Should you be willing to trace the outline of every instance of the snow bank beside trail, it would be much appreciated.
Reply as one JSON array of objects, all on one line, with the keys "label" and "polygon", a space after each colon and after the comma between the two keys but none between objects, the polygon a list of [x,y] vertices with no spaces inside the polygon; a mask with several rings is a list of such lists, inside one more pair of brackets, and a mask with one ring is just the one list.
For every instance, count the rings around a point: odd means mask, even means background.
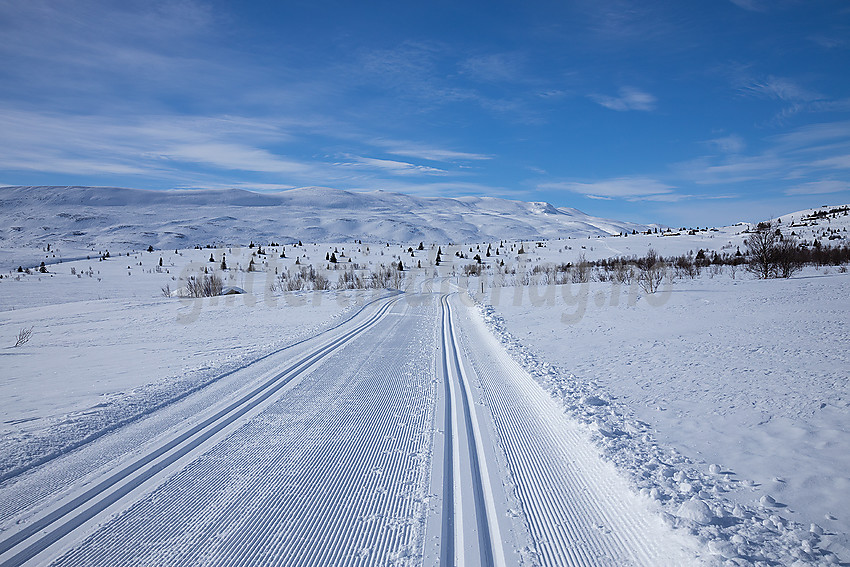
[{"label": "snow bank beside trail", "polygon": [[651,307],[643,296],[630,305],[625,295],[616,307],[592,301],[582,319],[573,325],[561,324],[560,313],[574,311],[558,293],[557,305],[522,300],[511,305],[479,306],[484,320],[512,355],[562,403],[568,414],[599,431],[595,438],[601,452],[629,477],[636,490],[660,503],[670,524],[697,535],[722,564],[836,564],[847,557],[848,524],[850,437],[846,431],[850,406],[846,353],[850,351],[845,320],[850,308],[846,294],[848,279],[844,274],[820,277],[812,270],[806,277],[781,281],[697,280],[677,283],[664,306]]},{"label": "snow bank beside trail", "polygon": [[254,304],[249,297],[178,300],[172,299],[83,301],[0,312],[0,337],[12,336],[21,328],[35,327],[30,341],[22,347],[0,349],[4,377],[0,382],[0,399],[4,400],[0,425],[0,479],[34,465],[182,397],[271,352],[339,323],[375,294],[352,292],[330,292],[288,293],[273,304]]}]

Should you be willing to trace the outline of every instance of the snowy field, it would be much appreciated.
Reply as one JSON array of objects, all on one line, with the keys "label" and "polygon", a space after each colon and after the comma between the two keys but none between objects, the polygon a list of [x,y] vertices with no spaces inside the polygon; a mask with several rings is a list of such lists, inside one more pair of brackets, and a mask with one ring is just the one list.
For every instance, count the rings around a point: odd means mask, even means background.
[{"label": "snowy field", "polygon": [[[569,391],[563,398],[570,407],[577,383],[587,397],[602,399],[617,416],[609,422],[600,419],[602,435],[611,435],[626,423],[645,423],[659,446],[677,449],[723,498],[757,508],[767,502],[765,513],[808,525],[816,524],[830,534],[831,548],[846,558],[850,518],[850,380],[848,376],[850,343],[847,315],[850,310],[850,276],[833,270],[809,270],[791,280],[731,280],[726,276],[677,282],[660,305],[653,305],[643,296],[630,306],[627,292],[612,306],[610,284],[587,284],[588,306],[581,316],[562,321],[561,314],[575,314],[576,304],[563,299],[580,292],[556,290],[551,304],[530,301],[526,291],[520,302],[497,302],[494,315],[504,319],[503,327],[537,362],[545,361],[557,367],[557,374],[547,378],[554,390],[561,384]],[[685,482],[696,488],[683,489],[681,479],[644,481],[648,463],[629,455],[613,453],[609,456],[629,471],[637,484],[660,489],[659,499],[680,501],[706,481],[697,476]]]},{"label": "snowy field", "polygon": [[[65,242],[38,249],[0,249],[6,270],[0,280],[2,447],[0,540],[21,534],[74,498],[77,482],[101,485],[135,456],[159,470],[135,481],[132,470],[120,479],[139,486],[121,493],[128,504],[100,504],[73,532],[32,549],[33,563],[104,564],[120,559],[127,542],[150,538],[149,563],[187,563],[211,540],[225,561],[248,545],[254,565],[269,553],[286,564],[298,556],[297,538],[311,542],[314,556],[339,564],[437,564],[453,553],[468,564],[661,564],[826,564],[850,560],[850,457],[847,324],[849,275],[839,267],[808,268],[788,280],[758,280],[742,268],[706,268],[699,276],[670,278],[651,296],[634,283],[589,282],[554,285],[548,267],[656,251],[665,256],[742,250],[747,224],[718,229],[537,241],[462,244],[358,242],[272,246],[157,250],[98,249]],[[284,276],[311,266],[335,289],[348,273],[364,276],[399,262],[405,267],[392,283],[407,292],[399,297],[384,289],[286,291]],[[242,512],[257,514],[279,490],[281,510],[312,510],[313,527],[302,533],[281,515],[251,544],[238,533],[239,488],[253,491]],[[847,216],[802,223],[814,210],[782,218],[782,231],[826,244],[846,242]],[[161,448],[207,422],[231,399],[246,405],[166,463]],[[181,298],[188,277],[207,271],[248,294],[200,299]],[[230,487],[201,509],[174,501],[206,475]],[[351,447],[363,452],[326,500],[304,500],[305,486],[325,486],[336,464],[352,458]],[[288,471],[271,485],[262,485],[236,456],[242,446],[258,465]],[[162,523],[137,533],[135,523],[146,517],[174,523],[202,522],[175,541]],[[331,518],[333,497],[350,507],[323,539],[321,526]],[[0,561],[12,565],[17,552],[0,543]],[[483,260],[481,276],[466,276],[476,254]],[[273,387],[274,395],[253,401],[252,388]],[[19,331],[33,328],[28,343],[12,349]],[[169,501],[186,513],[156,516]],[[478,305],[450,293],[466,289]],[[310,462],[328,463],[321,474]]]}]

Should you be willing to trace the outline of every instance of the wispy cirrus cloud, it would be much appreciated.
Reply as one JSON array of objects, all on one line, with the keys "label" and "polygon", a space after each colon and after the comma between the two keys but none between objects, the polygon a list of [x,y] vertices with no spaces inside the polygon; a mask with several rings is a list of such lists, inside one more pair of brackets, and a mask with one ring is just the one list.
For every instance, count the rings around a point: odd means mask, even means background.
[{"label": "wispy cirrus cloud", "polygon": [[[453,188],[470,193],[474,187],[488,192],[492,187],[467,181],[469,173],[464,163],[492,159],[488,156],[396,140],[360,138],[350,133],[342,140],[349,146],[361,145],[365,149],[383,146],[383,152],[392,155],[405,155],[431,163],[425,164],[404,160],[343,153],[343,160],[333,156],[305,156],[287,150],[302,145],[303,135],[296,126],[246,117],[224,116],[216,117],[138,116],[133,117],[81,116],[18,110],[0,110],[0,130],[19,135],[0,137],[0,170],[8,171],[100,176],[108,181],[110,176],[129,176],[172,187],[243,187],[270,190],[317,184],[370,188],[397,187],[418,193],[439,194]],[[421,182],[400,185],[392,179],[403,178],[421,178]],[[427,180],[434,177],[448,178],[437,186]],[[326,143],[332,146],[341,142],[330,138]]]},{"label": "wispy cirrus cloud", "polygon": [[181,144],[165,147],[157,153],[157,157],[163,159],[202,164],[220,169],[261,173],[270,173],[296,175],[304,175],[315,171],[309,164],[286,158],[265,149],[254,147],[244,144],[215,141],[211,142],[188,144]]},{"label": "wispy cirrus cloud", "polygon": [[731,3],[745,10],[752,12],[767,12],[786,9],[796,4],[800,4],[798,0],[730,0]]},{"label": "wispy cirrus cloud", "polygon": [[766,11],[766,7],[761,0],[730,0],[731,3],[745,10],[755,12],[761,12]]},{"label": "wispy cirrus cloud", "polygon": [[624,87],[619,90],[619,96],[614,96],[593,94],[588,97],[598,104],[606,108],[617,111],[628,111],[632,110],[645,111],[651,111],[655,109],[657,100],[656,97],[649,93],[633,87]]},{"label": "wispy cirrus cloud", "polygon": [[524,57],[517,53],[491,53],[472,56],[461,61],[458,66],[462,74],[479,81],[486,82],[516,82],[525,80],[524,69]]},{"label": "wispy cirrus cloud", "polygon": [[603,199],[650,200],[676,200],[680,198],[674,191],[675,187],[648,177],[619,177],[610,179],[591,182],[561,181],[542,183],[538,185],[538,189],[546,191],[558,190],[579,194],[590,198]]},{"label": "wispy cirrus cloud", "polygon": [[336,165],[343,167],[363,168],[381,171],[393,175],[411,176],[412,175],[445,175],[449,173],[446,170],[402,161],[356,156],[346,156],[348,161],[338,162]]},{"label": "wispy cirrus cloud", "polygon": [[785,190],[784,194],[789,196],[800,195],[813,195],[846,192],[850,193],[850,182],[838,180],[822,180],[805,183],[791,187]]},{"label": "wispy cirrus cloud", "polygon": [[838,171],[850,168],[850,121],[839,121],[803,126],[782,134],[762,139],[763,150],[746,155],[743,150],[727,153],[721,146],[727,141],[722,138],[719,144],[710,143],[721,150],[719,154],[702,156],[673,165],[671,169],[678,178],[701,185],[716,185],[742,183],[751,181],[779,183],[783,185],[806,178],[832,176]]},{"label": "wispy cirrus cloud", "polygon": [[750,81],[738,88],[742,93],[764,98],[766,98],[788,102],[808,102],[818,100],[825,98],[823,95],[799,85],[796,81],[786,78],[771,75],[760,79]]},{"label": "wispy cirrus cloud", "polygon": [[725,154],[737,154],[742,152],[746,148],[746,143],[740,135],[734,134],[730,134],[730,135],[712,139],[706,141],[707,144],[715,148]]},{"label": "wispy cirrus cloud", "polygon": [[437,162],[457,162],[490,160],[493,156],[482,154],[466,152],[443,148],[420,143],[400,140],[378,139],[372,139],[367,142],[376,147],[382,148],[385,152],[390,154],[427,160]]},{"label": "wispy cirrus cloud", "polygon": [[61,173],[79,173],[83,171],[164,175],[170,167],[168,161],[200,163],[226,170],[308,173],[305,166],[258,147],[257,143],[281,142],[292,138],[287,134],[259,120],[228,117],[186,117],[144,116],[129,120],[125,117],[71,115],[20,110],[0,109],[0,130],[19,134],[0,138],[0,167],[10,170],[31,169]]}]

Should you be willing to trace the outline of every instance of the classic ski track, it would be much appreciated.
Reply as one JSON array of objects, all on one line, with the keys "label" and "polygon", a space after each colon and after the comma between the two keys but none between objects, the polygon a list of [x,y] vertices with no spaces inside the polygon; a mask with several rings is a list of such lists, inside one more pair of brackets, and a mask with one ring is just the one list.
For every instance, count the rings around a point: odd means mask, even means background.
[{"label": "classic ski track", "polygon": [[[511,563],[587,567],[599,565],[696,565],[685,540],[677,538],[599,455],[583,427],[569,419],[533,378],[514,361],[456,293],[387,298],[375,312],[353,328],[320,343],[228,405],[182,433],[171,436],[71,500],[73,493],[0,543],[0,567],[50,561],[57,565],[285,565],[290,566],[420,564],[505,566],[508,551]],[[427,556],[425,539],[431,525],[440,539],[438,556]],[[441,455],[435,452],[437,416],[443,429]],[[429,491],[443,493],[440,507],[428,506]],[[522,511],[518,519],[508,520],[508,499]]]},{"label": "classic ski track", "polygon": [[462,328],[464,351],[480,381],[481,394],[492,415],[498,442],[504,454],[534,547],[534,562],[547,566],[586,567],[600,565],[620,566],[625,565],[672,566],[701,564],[690,551],[692,543],[673,533],[629,488],[609,463],[604,462],[580,425],[571,421],[546,393],[504,350],[473,314]]},{"label": "classic ski track", "polygon": [[[478,564],[488,567],[504,566],[505,562],[488,472],[487,460],[482,444],[482,439],[468,381],[461,365],[448,293],[441,296],[442,362],[446,399],[443,496],[442,523],[443,521],[441,559],[442,565],[468,565],[470,560],[462,555],[466,548],[463,517],[470,512],[463,509],[460,484],[462,478],[468,477],[472,482],[475,521],[477,534]],[[461,470],[461,452],[468,454],[469,470]],[[458,391],[462,416],[458,417],[455,410]],[[467,435],[460,434],[459,419],[463,421],[463,429]]]},{"label": "classic ski track", "polygon": [[[368,307],[387,298],[383,297],[368,302],[362,305],[354,312],[341,321],[317,334],[300,339],[256,358],[246,364],[217,376],[213,380],[204,382],[162,402],[147,408],[143,411],[95,432],[57,451],[51,452],[25,465],[0,474],[0,484],[12,480],[51,461],[87,445],[112,432],[144,418],[166,407],[173,405],[220,380],[274,356],[334,331],[353,320]],[[10,515],[7,507],[0,505],[0,519],[4,519]]]},{"label": "classic ski track", "polygon": [[[433,366],[433,327],[414,315],[384,318],[384,324],[360,335],[336,353],[298,386],[159,487],[150,497],[141,500],[58,561],[58,565],[146,563],[153,565],[381,565],[421,554],[429,462],[419,456],[431,445],[435,396],[432,371],[423,373],[418,361]],[[174,528],[175,517],[188,524],[183,531]]]},{"label": "classic ski track", "polygon": [[[11,555],[1,562],[2,567],[22,565],[131,492],[136,488],[179,459],[187,455],[211,437],[222,431],[252,409],[269,398],[316,363],[340,348],[359,335],[377,325],[401,297],[390,299],[363,323],[327,344],[306,355],[272,378],[197,425],[122,468],[65,504],[32,522],[0,542],[0,556]],[[12,550],[23,547],[12,555]]]}]

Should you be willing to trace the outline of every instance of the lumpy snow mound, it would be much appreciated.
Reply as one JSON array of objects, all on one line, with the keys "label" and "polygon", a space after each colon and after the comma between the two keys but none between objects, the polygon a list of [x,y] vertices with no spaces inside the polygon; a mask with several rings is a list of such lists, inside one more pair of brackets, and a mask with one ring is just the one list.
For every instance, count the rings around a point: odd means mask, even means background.
[{"label": "lumpy snow mound", "polygon": [[41,246],[50,243],[78,244],[82,249],[91,244],[127,248],[182,248],[213,243],[237,244],[250,239],[259,242],[327,242],[354,239],[395,242],[466,242],[499,239],[540,239],[573,236],[600,236],[647,229],[642,225],[593,217],[574,209],[557,208],[548,203],[532,203],[485,197],[445,198],[425,198],[380,191],[358,193],[318,187],[300,188],[273,194],[263,194],[240,190],[158,191],[99,187],[17,187],[0,187],[0,247]]}]

